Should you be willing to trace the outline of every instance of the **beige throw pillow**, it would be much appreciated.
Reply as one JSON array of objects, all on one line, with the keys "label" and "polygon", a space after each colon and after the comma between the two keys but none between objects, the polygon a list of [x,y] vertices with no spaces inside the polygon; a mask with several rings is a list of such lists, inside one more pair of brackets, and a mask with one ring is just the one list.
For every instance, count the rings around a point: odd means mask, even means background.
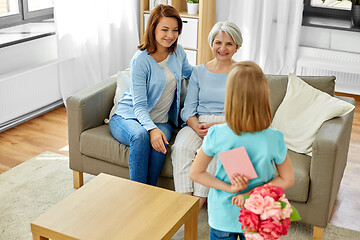
[{"label": "beige throw pillow", "polygon": [[323,122],[333,118],[346,115],[354,109],[353,105],[312,87],[295,75],[291,73],[288,76],[288,83],[286,95],[276,112],[272,122],[271,127],[280,130],[284,135],[285,142],[288,148],[299,153],[304,153],[311,156],[312,154],[312,145],[316,135]]},{"label": "beige throw pillow", "polygon": [[108,123],[113,115],[117,109],[118,103],[121,99],[124,94],[130,87],[130,76],[129,69],[125,69],[127,70],[120,71],[116,74],[117,80],[117,86],[113,102],[114,104],[110,112],[109,117],[104,120],[105,123]]}]

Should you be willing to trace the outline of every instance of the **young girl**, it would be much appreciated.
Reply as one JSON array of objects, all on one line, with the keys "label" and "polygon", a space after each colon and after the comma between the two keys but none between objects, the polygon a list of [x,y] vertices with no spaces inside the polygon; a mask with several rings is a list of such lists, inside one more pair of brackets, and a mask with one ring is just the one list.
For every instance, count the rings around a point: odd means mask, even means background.
[{"label": "young girl", "polygon": [[[294,177],[291,163],[287,155],[287,149],[281,132],[274,129],[269,128],[272,119],[269,102],[269,92],[267,80],[260,67],[252,62],[240,62],[235,65],[229,75],[226,88],[225,109],[224,107],[226,123],[212,126],[205,137],[201,148],[195,159],[190,171],[190,179],[211,188],[208,197],[208,209],[210,232],[210,239],[238,239],[246,239],[242,233],[241,224],[238,220],[240,208],[244,208],[243,194],[247,193],[253,188],[270,182],[285,189],[293,185]],[[244,146],[259,177],[249,180],[243,176],[236,173],[232,177],[235,183],[231,183],[220,160],[217,161],[217,169],[214,177],[206,171],[207,167],[214,155],[240,146]],[[278,171],[278,176],[274,177],[273,161]]]},{"label": "young girl", "polygon": [[192,72],[193,68],[188,62],[184,49],[177,43],[178,37],[182,29],[182,21],[178,12],[174,7],[167,5],[159,5],[151,12],[144,37],[144,42],[138,47],[139,49],[135,54],[132,59],[129,67],[130,71],[131,85],[130,90],[126,92],[120,101],[116,112],[111,118],[109,125],[111,133],[120,143],[130,146],[129,153],[129,167],[130,179],[139,182],[155,185],[164,163],[166,151],[166,147],[174,129],[172,125],[177,126],[180,102],[181,80],[182,76],[189,78]]}]

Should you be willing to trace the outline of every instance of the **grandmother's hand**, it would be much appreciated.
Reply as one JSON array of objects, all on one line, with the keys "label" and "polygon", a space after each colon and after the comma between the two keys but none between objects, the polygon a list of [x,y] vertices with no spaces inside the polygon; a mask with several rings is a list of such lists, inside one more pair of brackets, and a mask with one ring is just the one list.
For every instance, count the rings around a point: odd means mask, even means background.
[{"label": "grandmother's hand", "polygon": [[208,129],[203,126],[205,125],[199,124],[198,124],[196,128],[197,129],[194,129],[198,136],[202,138],[206,136]]}]

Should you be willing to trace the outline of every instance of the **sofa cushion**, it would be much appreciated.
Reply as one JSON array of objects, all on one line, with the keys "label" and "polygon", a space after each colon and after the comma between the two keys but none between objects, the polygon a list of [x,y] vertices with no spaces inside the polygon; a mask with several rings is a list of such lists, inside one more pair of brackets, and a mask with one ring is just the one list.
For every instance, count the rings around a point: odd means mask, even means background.
[{"label": "sofa cushion", "polygon": [[80,137],[80,152],[85,155],[111,163],[125,167],[128,167],[128,147],[120,143],[114,138],[112,136],[110,131],[109,126],[104,124],[98,127],[87,130],[82,133]]},{"label": "sofa cushion", "polygon": [[110,119],[117,109],[118,103],[121,99],[124,94],[130,87],[130,76],[129,69],[125,69],[127,70],[120,71],[116,74],[111,77],[112,78],[116,78],[117,84],[117,85],[114,98],[113,101],[113,105],[110,112],[109,117],[104,120],[105,123],[109,123]]},{"label": "sofa cushion", "polygon": [[294,172],[295,182],[293,186],[285,190],[286,195],[289,200],[299,202],[306,202],[308,199],[310,183],[310,173],[311,157],[304,154],[300,154],[290,150],[288,150],[288,155],[292,164],[293,170]]},{"label": "sofa cushion", "polygon": [[323,122],[335,117],[344,115],[353,110],[354,106],[351,104],[331,96],[330,95],[311,86],[298,77],[290,73],[286,94],[282,102],[276,112],[271,126],[283,132],[285,141],[288,148],[299,153],[304,153],[311,156],[312,152],[312,144],[318,130]]},{"label": "sofa cushion", "polygon": [[[272,116],[274,116],[277,109],[283,100],[285,96],[288,83],[288,75],[266,75],[268,82],[270,93],[270,104]],[[317,89],[327,93],[332,96],[334,96],[335,78],[334,76],[301,76],[300,78],[313,87]]]},{"label": "sofa cushion", "polygon": [[[108,125],[104,123],[104,125],[84,131],[80,137],[80,152],[85,155],[94,158],[124,167],[128,167],[128,155],[129,147],[125,145],[120,143],[114,138],[112,136]],[[165,163],[160,176],[167,177],[173,177],[173,170],[171,162],[171,147],[168,147],[166,157]],[[169,142],[170,144],[174,144],[175,134],[179,131],[176,128],[172,137]]]}]

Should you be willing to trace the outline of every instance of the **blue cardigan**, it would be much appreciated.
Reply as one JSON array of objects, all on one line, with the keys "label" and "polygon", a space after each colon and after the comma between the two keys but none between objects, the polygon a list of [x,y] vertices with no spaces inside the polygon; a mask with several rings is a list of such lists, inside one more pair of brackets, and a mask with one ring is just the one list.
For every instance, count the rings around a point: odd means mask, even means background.
[{"label": "blue cardigan", "polygon": [[[118,107],[115,113],[126,119],[137,119],[144,128],[149,131],[150,130],[156,128],[156,126],[150,117],[149,113],[157,103],[164,89],[166,81],[163,69],[146,50],[142,51],[138,50],[133,57],[129,64],[131,85],[129,90],[125,92],[123,98],[118,102]],[[189,78],[192,72],[193,68],[188,62],[185,52],[181,45],[177,44],[176,53],[172,53],[167,63],[167,65],[176,78],[177,82],[177,87],[175,97],[169,111],[169,120],[173,122],[177,127],[178,124],[178,117],[180,105],[180,100],[181,82],[182,76]]]}]

